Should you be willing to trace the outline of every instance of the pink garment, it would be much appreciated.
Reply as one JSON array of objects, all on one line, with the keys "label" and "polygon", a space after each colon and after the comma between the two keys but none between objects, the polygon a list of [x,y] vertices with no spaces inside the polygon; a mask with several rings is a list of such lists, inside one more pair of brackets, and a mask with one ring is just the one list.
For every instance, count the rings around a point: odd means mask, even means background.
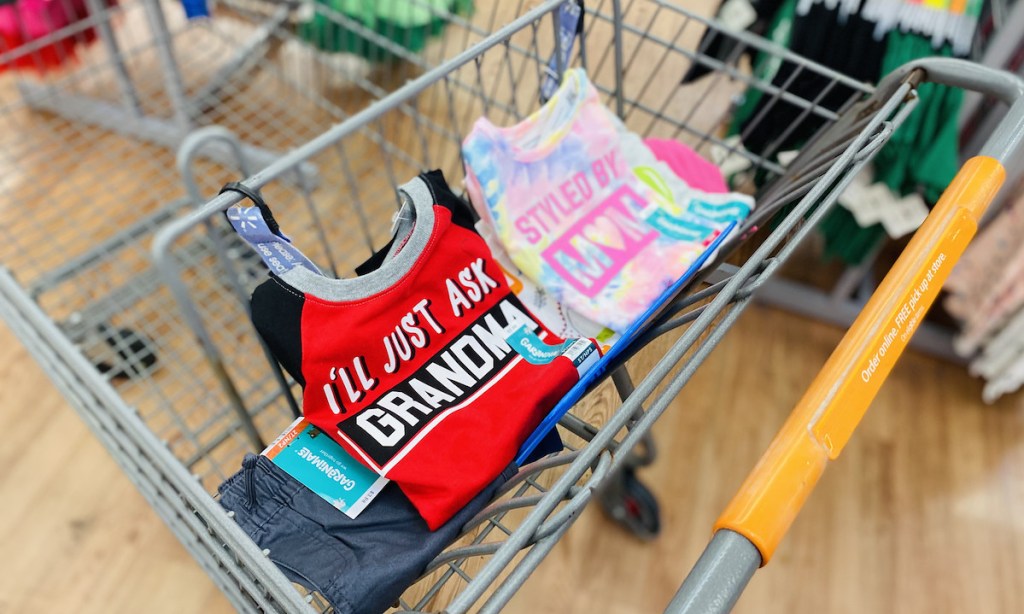
[{"label": "pink garment", "polygon": [[644,143],[657,159],[667,164],[675,174],[691,188],[709,193],[725,193],[729,191],[727,184],[718,166],[702,157],[685,144],[669,139],[645,138]]},{"label": "pink garment", "polygon": [[991,302],[990,295],[999,293],[999,284],[1008,262],[1012,260],[1021,245],[1020,240],[1024,233],[1024,199],[1020,199],[1002,213],[988,225],[970,245],[943,286],[949,294],[944,303],[948,312],[959,319],[967,321],[980,318],[987,318],[985,305]]},{"label": "pink garment", "polygon": [[[61,65],[68,60],[74,58],[75,46],[90,42],[95,38],[95,30],[91,27],[75,31],[62,32],[67,26],[89,17],[89,12],[84,0],[18,0],[14,3],[0,5],[0,51],[8,51],[47,37],[53,37],[50,42],[36,47],[33,51],[18,55],[6,63],[0,63],[0,72],[10,68],[30,68],[41,71]],[[108,0],[105,6],[115,6],[115,0]]]},{"label": "pink garment", "polygon": [[996,283],[985,296],[978,310],[969,315],[961,336],[956,341],[954,348],[963,355],[971,355],[984,343],[987,337],[996,332],[1024,306],[1024,246],[1019,246],[1011,258],[1001,261],[1002,271],[998,274]]}]

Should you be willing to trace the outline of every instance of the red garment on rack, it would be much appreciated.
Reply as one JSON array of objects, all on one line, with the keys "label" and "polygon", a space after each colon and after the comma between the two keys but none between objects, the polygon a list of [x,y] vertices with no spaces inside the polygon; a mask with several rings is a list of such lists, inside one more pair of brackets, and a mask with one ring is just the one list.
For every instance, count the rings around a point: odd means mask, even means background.
[{"label": "red garment on rack", "polygon": [[[75,58],[75,47],[92,42],[96,37],[95,29],[91,26],[79,30],[67,27],[90,16],[84,0],[17,0],[13,3],[0,6],[0,55],[7,55],[11,52],[32,43],[38,47],[15,53],[14,57],[0,60],[0,71],[11,69],[27,69],[45,72],[49,69],[58,67]],[[108,6],[114,6],[114,1],[107,1]]]}]

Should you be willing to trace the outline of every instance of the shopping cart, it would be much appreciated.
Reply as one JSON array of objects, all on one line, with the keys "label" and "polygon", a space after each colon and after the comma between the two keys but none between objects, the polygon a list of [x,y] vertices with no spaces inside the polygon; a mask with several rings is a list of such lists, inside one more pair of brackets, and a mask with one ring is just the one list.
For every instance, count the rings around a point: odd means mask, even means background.
[{"label": "shopping cart", "polygon": [[[423,48],[393,32],[372,30],[324,6],[300,15],[298,3],[255,0],[213,3],[212,18],[188,20],[179,1],[141,0],[87,0],[88,16],[10,50],[0,38],[0,217],[12,237],[2,254],[3,263],[92,361],[116,377],[143,376],[161,357],[143,330],[113,323],[128,306],[149,296],[155,283],[144,246],[157,227],[199,202],[238,172],[235,152],[219,141],[204,147],[195,161],[194,181],[204,192],[186,189],[175,163],[176,153],[195,129],[214,124],[246,135],[241,148],[247,168],[257,169],[397,88],[400,84],[488,34],[502,12],[488,5],[467,16],[430,6],[432,21],[444,25],[444,36]],[[389,53],[387,61],[371,62],[350,54],[328,54],[302,37],[298,24],[315,18]],[[318,169],[303,163],[288,180],[314,185]],[[72,0],[55,0],[70,15]],[[411,0],[410,6],[426,5],[423,0]]]},{"label": "shopping cart", "polygon": [[[270,152],[290,148],[266,144],[267,137],[293,139],[298,146],[243,181],[248,187],[261,190],[303,250],[328,271],[345,274],[388,237],[396,186],[425,168],[441,168],[454,186],[462,176],[459,146],[474,117],[484,114],[497,123],[516,121],[538,106],[542,84],[570,64],[583,66],[610,106],[638,133],[681,139],[705,154],[722,152],[749,160],[748,176],[763,181],[756,212],[742,228],[747,244],[734,241],[623,358],[652,345],[661,358],[633,384],[628,361],[559,423],[567,449],[522,468],[491,505],[465,526],[463,537],[435,560],[396,606],[403,611],[495,611],[505,605],[593,497],[601,495],[640,532],[655,532],[657,506],[629,470],[651,459],[653,450],[638,455],[653,425],[751,301],[758,286],[785,262],[846,186],[915,107],[914,87],[928,77],[1017,99],[1021,86],[997,73],[966,69],[963,63],[922,63],[888,79],[875,90],[751,35],[726,31],[718,24],[663,1],[597,2],[587,6],[582,30],[569,55],[563,26],[570,3],[548,0],[529,10],[511,6],[514,17],[493,19],[472,45],[435,65],[417,64],[417,77],[362,109],[334,125],[298,135],[290,125],[211,121],[227,128],[201,131],[188,140],[191,202],[230,177],[232,164],[260,163],[245,151],[254,144]],[[245,247],[227,242],[220,214],[240,198],[228,192],[198,207],[176,207],[152,241],[152,261],[162,276],[154,280],[143,257],[133,264],[123,253],[142,254],[154,236],[150,227],[123,240],[121,250],[63,275],[59,301],[32,293],[32,283],[43,272],[30,243],[4,257],[0,280],[0,312],[173,531],[240,611],[327,610],[319,596],[296,590],[208,494],[237,468],[244,452],[257,450],[291,421],[298,408],[297,387],[269,360],[247,316],[247,295],[263,276]],[[796,505],[730,515],[672,607],[696,612],[727,609],[796,513]],[[792,127],[821,126],[816,135],[787,166],[777,160],[779,141],[756,155],[729,145],[720,129],[747,88],[761,91],[771,104],[790,104],[801,110]],[[100,372],[95,355],[69,335],[65,323],[76,306],[108,295],[110,283],[133,284],[139,276],[152,281],[144,292],[113,303],[102,318],[110,327],[134,331],[160,359],[149,365],[115,334],[113,347],[142,367],[119,379]],[[827,90],[848,89],[848,101],[837,111],[820,104],[825,92],[809,98],[751,76],[735,62],[749,48],[799,65],[798,74],[824,77]],[[996,162],[980,162],[966,168],[977,178],[971,185],[960,181],[929,223],[940,231],[947,210],[969,194],[979,208],[998,186]],[[1024,125],[1019,104],[986,153],[1000,160],[1014,153]],[[727,61],[715,60],[695,41],[708,27],[740,43]],[[780,482],[760,479],[742,493],[736,511],[754,509],[750,493],[775,494]],[[713,73],[693,85],[678,86],[680,75],[695,62]],[[894,293],[921,262],[901,265],[883,291]],[[66,229],[61,241],[90,248],[98,241],[88,233]],[[878,386],[902,346],[889,341],[887,362],[876,368],[871,384]],[[159,196],[180,188],[167,177],[167,159],[154,174],[165,179]],[[743,522],[754,516],[771,529],[767,541]],[[892,305],[880,302],[864,314],[881,318]],[[147,184],[126,189],[125,196],[148,195]],[[842,380],[832,370],[814,390]],[[787,485],[809,489],[796,473]],[[913,250],[926,269],[936,261]],[[42,222],[33,227],[37,236],[48,236]],[[297,97],[309,96],[308,88],[296,87]],[[809,432],[791,427],[791,439]],[[869,394],[853,409],[863,413]]]}]

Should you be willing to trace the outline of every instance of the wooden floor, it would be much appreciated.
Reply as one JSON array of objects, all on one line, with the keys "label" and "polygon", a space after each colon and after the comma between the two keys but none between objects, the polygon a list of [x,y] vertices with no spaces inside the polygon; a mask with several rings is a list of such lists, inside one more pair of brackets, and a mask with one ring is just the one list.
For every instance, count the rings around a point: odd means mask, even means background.
[{"label": "wooden floor", "polygon": [[[842,458],[829,470],[773,562],[756,576],[736,610],[745,613],[1024,612],[1024,399],[1017,395],[989,408],[978,401],[981,388],[958,368],[911,354],[902,359]],[[5,441],[0,458],[0,614],[70,611],[89,614],[141,612],[208,613],[231,611],[229,605],[152,512],[6,328],[0,334],[0,428]],[[578,612],[636,613],[661,611],[703,547],[711,523],[839,338],[837,330],[771,310],[755,308],[746,314],[656,427],[661,458],[642,474],[662,503],[664,528],[660,539],[646,544],[623,534],[594,508],[587,511],[513,600],[507,611],[535,614]]]}]

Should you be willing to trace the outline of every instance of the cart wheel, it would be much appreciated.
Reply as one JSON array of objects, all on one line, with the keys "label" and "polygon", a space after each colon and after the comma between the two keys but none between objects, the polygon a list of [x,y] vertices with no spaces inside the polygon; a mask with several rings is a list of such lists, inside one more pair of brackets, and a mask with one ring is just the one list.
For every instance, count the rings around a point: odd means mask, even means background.
[{"label": "cart wheel", "polygon": [[660,533],[660,517],[659,506],[654,495],[636,476],[633,470],[624,470],[616,485],[603,491],[600,498],[603,509],[617,522],[641,539],[652,539]]},{"label": "cart wheel", "polygon": [[131,378],[142,374],[157,362],[156,350],[150,340],[128,328],[111,329],[101,325],[100,330],[104,340],[117,354],[121,360],[115,365],[100,361],[96,366],[101,373],[110,373],[112,378]]}]

